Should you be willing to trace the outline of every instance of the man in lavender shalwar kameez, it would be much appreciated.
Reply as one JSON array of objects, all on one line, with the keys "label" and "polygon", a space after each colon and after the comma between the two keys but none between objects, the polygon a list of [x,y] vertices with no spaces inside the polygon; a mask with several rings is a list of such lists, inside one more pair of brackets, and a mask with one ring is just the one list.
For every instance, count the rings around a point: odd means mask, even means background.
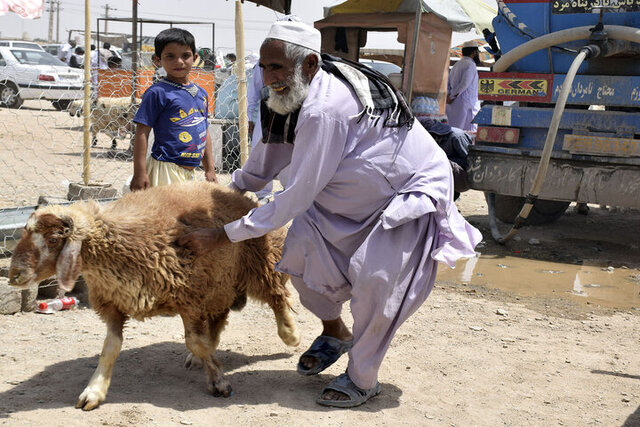
[{"label": "man in lavender shalwar kameez", "polygon": [[[292,97],[299,87],[294,77],[302,78],[305,91],[292,108],[299,110],[293,143],[269,143],[267,134],[253,149],[245,165],[233,173],[231,186],[238,190],[257,191],[269,182],[285,167],[289,167],[289,180],[285,190],[276,194],[272,202],[254,209],[242,218],[210,233],[192,233],[182,244],[201,250],[228,240],[235,242],[257,237],[284,226],[293,219],[277,269],[290,275],[303,305],[323,321],[323,337],[344,344],[323,366],[317,351],[301,358],[298,371],[314,375],[335,361],[347,349],[349,360],[347,371],[327,385],[317,402],[324,405],[347,407],[359,405],[379,392],[378,373],[382,360],[397,329],[426,299],[433,286],[438,261],[453,267],[457,258],[475,256],[474,247],[481,239],[480,233],[463,219],[453,203],[453,177],[446,155],[421,125],[389,127],[362,113],[364,107],[350,84],[319,67],[320,34],[306,24],[276,22],[262,46],[260,62],[265,84],[270,87],[270,97],[278,100]],[[349,332],[341,318],[342,304],[349,300],[353,319],[353,332]],[[274,101],[269,107],[286,113],[292,110]],[[297,31],[305,36],[298,40]]]},{"label": "man in lavender shalwar kameez", "polygon": [[449,125],[473,133],[477,131],[477,125],[471,122],[479,111],[478,92],[478,76],[477,67],[480,63],[479,58],[479,50],[475,42],[470,41],[463,44],[462,51],[463,57],[451,68],[448,80],[448,93],[446,109],[446,113]]}]

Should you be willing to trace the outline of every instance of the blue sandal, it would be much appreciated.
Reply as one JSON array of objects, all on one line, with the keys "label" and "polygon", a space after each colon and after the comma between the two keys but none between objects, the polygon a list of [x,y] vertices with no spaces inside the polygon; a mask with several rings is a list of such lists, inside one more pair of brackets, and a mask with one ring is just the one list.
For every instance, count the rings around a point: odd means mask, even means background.
[{"label": "blue sandal", "polygon": [[[381,387],[379,381],[372,389],[362,389],[360,388],[352,382],[347,373],[343,373],[328,384],[322,391],[321,395],[316,401],[319,405],[343,408],[352,408],[364,404],[366,401],[380,393]],[[349,397],[349,400],[326,400],[321,397],[328,391],[334,391],[345,394]]]},{"label": "blue sandal", "polygon": [[350,350],[353,345],[353,341],[343,341],[333,337],[321,335],[316,338],[310,348],[300,357],[311,357],[315,358],[320,362],[312,368],[308,369],[299,361],[297,368],[297,370],[300,374],[307,375],[313,375],[318,374],[337,361],[341,355]]}]

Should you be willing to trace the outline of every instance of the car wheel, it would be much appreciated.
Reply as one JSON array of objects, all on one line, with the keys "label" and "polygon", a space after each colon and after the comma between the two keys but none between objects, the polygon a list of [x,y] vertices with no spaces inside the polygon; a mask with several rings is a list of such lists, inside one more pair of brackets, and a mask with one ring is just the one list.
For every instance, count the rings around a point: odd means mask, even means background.
[{"label": "car wheel", "polygon": [[67,110],[72,101],[70,100],[60,100],[56,101],[52,101],[52,105],[59,111],[63,111]]},{"label": "car wheel", "polygon": [[[528,225],[539,225],[551,223],[561,217],[569,206],[569,202],[558,201],[542,199],[537,199],[534,204],[525,223]],[[525,202],[525,197],[510,196],[497,194],[495,196],[495,214],[498,219],[505,223],[512,224]]]},{"label": "car wheel", "polygon": [[19,108],[23,104],[23,100],[18,94],[18,89],[12,82],[8,82],[4,84],[0,84],[0,105],[10,108]]}]

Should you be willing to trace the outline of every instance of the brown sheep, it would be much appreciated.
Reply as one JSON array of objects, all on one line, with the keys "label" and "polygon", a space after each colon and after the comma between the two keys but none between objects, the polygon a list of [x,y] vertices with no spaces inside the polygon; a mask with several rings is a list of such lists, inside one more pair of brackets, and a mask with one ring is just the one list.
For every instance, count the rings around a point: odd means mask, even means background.
[{"label": "brown sheep", "polygon": [[187,249],[177,246],[175,239],[194,228],[220,226],[241,217],[257,205],[253,201],[225,187],[206,182],[192,182],[154,188],[129,194],[110,204],[100,205],[93,201],[79,202],[69,206],[50,205],[40,208],[31,215],[11,259],[9,278],[11,285],[26,288],[55,274],[62,289],[70,291],[81,272],[89,288],[89,302],[107,325],[107,334],[96,370],[85,389],[80,395],[76,407],[91,410],[104,401],[110,382],[113,366],[121,348],[123,326],[129,318],[140,320],[153,316],[180,314],[184,324],[186,345],[193,355],[202,360],[206,371],[209,391],[215,395],[230,396],[231,389],[214,354],[230,309],[242,307],[248,296],[268,304],[274,311],[280,337],[288,345],[297,346],[301,340],[290,310],[289,293],[285,285],[288,277],[275,271],[274,264],[280,259],[284,236],[283,230],[271,233],[263,237],[226,245],[207,255],[196,257]]}]

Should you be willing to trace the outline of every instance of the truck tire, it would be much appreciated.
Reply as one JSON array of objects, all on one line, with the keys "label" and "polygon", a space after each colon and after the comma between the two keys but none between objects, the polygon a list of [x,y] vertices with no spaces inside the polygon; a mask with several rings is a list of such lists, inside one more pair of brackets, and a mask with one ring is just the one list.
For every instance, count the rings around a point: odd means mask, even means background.
[{"label": "truck tire", "polygon": [[[569,206],[570,202],[538,199],[535,203],[526,221],[526,225],[539,225],[551,223],[561,217]],[[524,197],[501,195],[495,194],[495,215],[501,221],[505,223],[512,224],[519,213],[525,201]]]},{"label": "truck tire", "polygon": [[13,83],[9,82],[0,83],[0,106],[4,106],[10,108],[19,108],[23,103],[23,99],[19,96],[17,87]]}]

